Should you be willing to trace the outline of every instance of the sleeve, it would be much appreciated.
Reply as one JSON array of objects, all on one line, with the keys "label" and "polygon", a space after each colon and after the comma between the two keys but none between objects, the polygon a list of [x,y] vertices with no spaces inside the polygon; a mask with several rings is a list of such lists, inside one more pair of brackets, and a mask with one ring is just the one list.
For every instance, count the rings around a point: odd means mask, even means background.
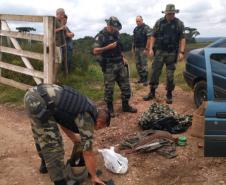
[{"label": "sleeve", "polygon": [[104,47],[103,46],[103,35],[99,33],[99,35],[98,33],[95,37],[95,40],[92,48]]},{"label": "sleeve", "polygon": [[85,112],[86,113],[80,113],[75,120],[75,122],[78,128],[81,140],[81,145],[83,149],[83,153],[85,151],[91,151],[92,149],[93,140],[94,128],[94,121],[92,117],[89,113]]},{"label": "sleeve", "polygon": [[179,21],[179,38],[181,39],[185,38],[185,34],[184,23],[181,21]]},{"label": "sleeve", "polygon": [[150,27],[147,25],[145,27],[145,32],[147,37],[150,37],[152,35],[152,31]]},{"label": "sleeve", "polygon": [[160,27],[160,21],[158,20],[155,24],[153,28],[151,36],[156,37],[159,31]]}]

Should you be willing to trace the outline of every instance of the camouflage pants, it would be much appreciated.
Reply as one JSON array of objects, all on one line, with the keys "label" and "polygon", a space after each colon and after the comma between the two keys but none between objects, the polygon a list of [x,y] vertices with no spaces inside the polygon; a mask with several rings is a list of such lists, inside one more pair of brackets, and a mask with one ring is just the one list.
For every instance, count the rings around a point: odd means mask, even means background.
[{"label": "camouflage pants", "polygon": [[36,119],[32,119],[31,122],[32,131],[36,146],[39,146],[36,148],[41,150],[39,151],[38,152],[40,157],[43,158],[46,164],[48,171],[49,174],[52,181],[57,181],[61,180],[65,178],[64,169],[65,168],[64,163],[64,150],[62,137],[56,122],[52,120],[49,120],[44,123],[43,123]]},{"label": "camouflage pants", "polygon": [[147,67],[148,66],[147,63],[147,57],[144,53],[144,49],[146,48],[135,48],[136,65],[136,68],[140,79],[142,80],[145,79],[143,80],[147,79],[148,74]]},{"label": "camouflage pants", "polygon": [[155,53],[154,60],[152,64],[151,74],[150,87],[156,89],[158,86],[159,82],[159,78],[161,74],[164,63],[166,66],[166,90],[172,91],[175,87],[174,78],[174,73],[176,68],[177,54],[176,52],[169,52],[158,50]]},{"label": "camouflage pants", "polygon": [[[48,170],[48,172],[52,181],[57,181],[66,178],[67,174],[65,174],[64,156],[64,152],[63,141],[59,130],[56,122],[52,119],[48,120],[45,124],[35,119],[31,119],[31,124],[33,135],[38,153],[41,159],[44,159]],[[84,138],[90,137],[88,133],[89,131],[92,132],[93,128],[86,128],[86,130],[79,130],[81,138],[81,142],[74,143],[73,150],[71,154],[70,164],[74,163],[82,157],[84,149],[92,149],[92,139],[85,140]],[[93,121],[91,117],[88,113],[81,113],[76,117],[75,121],[77,125],[83,125],[87,127],[93,127],[94,125]]]},{"label": "camouflage pants", "polygon": [[113,95],[115,82],[117,82],[118,85],[121,91],[121,97],[122,101],[128,101],[131,96],[131,90],[129,80],[129,75],[127,70],[123,63],[119,62],[121,63],[107,63],[106,66],[104,73],[104,79],[105,91],[104,98],[107,103],[113,101]]}]

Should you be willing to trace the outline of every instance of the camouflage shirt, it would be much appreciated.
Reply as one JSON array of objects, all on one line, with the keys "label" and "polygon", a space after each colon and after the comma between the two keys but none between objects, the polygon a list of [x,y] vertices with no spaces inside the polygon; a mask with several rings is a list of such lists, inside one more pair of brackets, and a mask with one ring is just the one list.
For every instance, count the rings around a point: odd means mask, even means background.
[{"label": "camouflage shirt", "polygon": [[[66,40],[64,31],[62,30],[57,32],[56,33],[55,39],[56,41],[56,45],[57,47],[61,47],[65,45],[66,44]],[[61,27],[61,25],[60,21],[56,19],[56,29]]]},{"label": "camouflage shirt", "polygon": [[[76,117],[73,124],[75,124],[80,135],[81,139],[81,144],[83,148],[83,152],[84,151],[92,150],[93,137],[94,129],[95,122],[92,116],[87,112],[80,112]],[[42,86],[44,91],[47,92],[47,93],[56,106],[60,100],[63,89],[62,87],[57,85],[43,84]],[[31,92],[34,93],[38,93],[37,86],[29,89],[27,93]],[[58,123],[63,126],[67,123]],[[28,94],[24,96],[26,97],[30,95]],[[90,101],[89,99],[86,100]]]},{"label": "camouflage shirt", "polygon": [[184,30],[184,26],[183,22],[178,19],[179,18],[174,18],[172,21],[168,22],[165,17],[163,17],[157,21],[153,29],[152,35],[155,39],[155,41],[154,48],[159,49],[165,51],[171,52],[173,51],[177,51],[179,47],[179,41],[185,37]]},{"label": "camouflage shirt", "polygon": [[150,27],[148,25],[144,24],[140,25],[142,26],[136,26],[133,32],[133,38],[134,46],[140,48],[140,47],[145,48],[148,37],[150,37],[152,35],[152,31]]},{"label": "camouflage shirt", "polygon": [[116,32],[110,33],[112,32],[108,32],[106,28],[105,28],[99,32],[95,37],[95,42],[93,46],[93,48],[103,47],[107,46],[107,45],[112,43],[117,42],[117,46],[115,48],[104,51],[101,55],[104,58],[115,58],[120,57],[122,56],[123,46],[120,40],[120,36],[118,31]]},{"label": "camouflage shirt", "polygon": [[[167,21],[165,17],[163,17],[159,19],[155,24],[153,28],[152,35],[152,36],[157,37],[158,37],[160,32],[164,31],[164,27],[165,26],[161,27],[161,24],[165,24],[166,26],[167,22]],[[175,20],[173,20],[169,23],[168,24],[172,26],[173,26],[173,23],[176,22],[177,26],[176,30],[178,31],[179,37],[181,39],[185,37],[184,28],[184,24],[180,19],[176,18],[173,19]]]}]

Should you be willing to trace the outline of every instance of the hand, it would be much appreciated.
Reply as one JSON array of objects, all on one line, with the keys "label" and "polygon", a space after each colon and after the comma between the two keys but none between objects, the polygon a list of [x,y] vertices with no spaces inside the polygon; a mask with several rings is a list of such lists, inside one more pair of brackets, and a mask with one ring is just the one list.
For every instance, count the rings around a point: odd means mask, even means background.
[{"label": "hand", "polygon": [[98,55],[102,53],[103,51],[103,49],[101,48],[94,48],[93,50],[93,54],[96,55]]},{"label": "hand", "polygon": [[154,55],[154,52],[152,48],[148,51],[150,52],[147,54],[151,57],[155,56]]},{"label": "hand", "polygon": [[74,33],[71,32],[70,35],[71,39],[72,38],[74,37]]},{"label": "hand", "polygon": [[183,53],[179,53],[178,56],[178,61],[182,61],[184,58],[184,54]]},{"label": "hand", "polygon": [[128,63],[127,59],[123,57],[123,64],[125,65],[129,64]]},{"label": "hand", "polygon": [[95,185],[107,185],[105,183],[96,176],[95,176],[93,177],[92,178],[92,184]]},{"label": "hand", "polygon": [[65,25],[61,27],[61,30],[65,31],[66,30],[66,26]]},{"label": "hand", "polygon": [[109,49],[113,49],[117,46],[117,42],[113,42],[113,43],[107,45],[106,48]]},{"label": "hand", "polygon": [[145,48],[147,49],[144,49],[143,54],[144,52],[144,55],[148,56],[149,54],[149,49]]}]

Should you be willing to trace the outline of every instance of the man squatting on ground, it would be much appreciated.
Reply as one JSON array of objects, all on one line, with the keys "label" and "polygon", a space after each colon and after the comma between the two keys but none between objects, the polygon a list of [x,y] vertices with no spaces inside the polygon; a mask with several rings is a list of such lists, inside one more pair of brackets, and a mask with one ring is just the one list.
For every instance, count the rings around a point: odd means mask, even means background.
[{"label": "man squatting on ground", "polygon": [[37,86],[30,88],[25,95],[24,100],[26,109],[31,120],[31,126],[37,150],[42,161],[41,167],[46,166],[50,177],[55,185],[68,185],[68,181],[64,172],[65,167],[64,164],[64,151],[62,138],[57,124],[59,124],[62,129],[75,145],[70,160],[72,167],[76,157],[80,157],[82,152],[86,166],[91,176],[93,185],[100,184],[105,185],[96,175],[96,168],[93,151],[92,152],[93,135],[94,129],[100,129],[110,125],[110,115],[108,111],[103,109],[97,109],[95,105],[89,99],[73,89],[67,86],[50,85],[46,84],[42,84]]}]

